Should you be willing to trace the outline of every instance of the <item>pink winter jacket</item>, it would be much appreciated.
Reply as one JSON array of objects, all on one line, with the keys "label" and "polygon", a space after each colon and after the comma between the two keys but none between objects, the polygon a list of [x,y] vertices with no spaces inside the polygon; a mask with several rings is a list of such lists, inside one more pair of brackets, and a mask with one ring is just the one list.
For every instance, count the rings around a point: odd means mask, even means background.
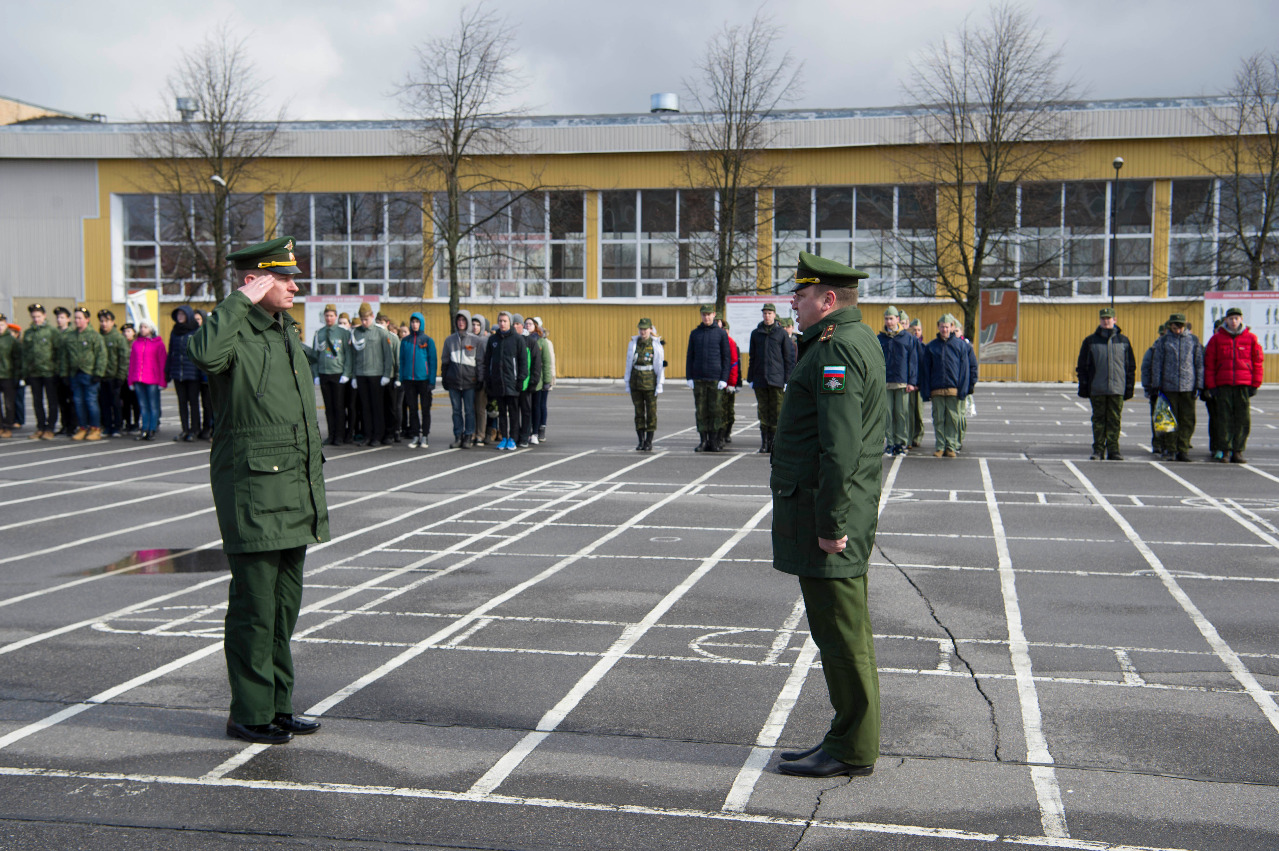
[{"label": "pink winter jacket", "polygon": [[129,385],[137,383],[153,384],[167,387],[167,381],[165,377],[165,368],[167,352],[164,342],[159,336],[135,338],[131,349],[127,380]]}]

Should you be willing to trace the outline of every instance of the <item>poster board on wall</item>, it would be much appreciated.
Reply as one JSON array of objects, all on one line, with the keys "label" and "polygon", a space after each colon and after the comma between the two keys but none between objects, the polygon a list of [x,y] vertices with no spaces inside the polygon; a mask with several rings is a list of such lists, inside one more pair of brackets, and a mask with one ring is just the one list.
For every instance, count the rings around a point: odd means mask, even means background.
[{"label": "poster board on wall", "polygon": [[793,318],[790,299],[788,295],[766,295],[730,296],[726,297],[725,318],[729,325],[729,334],[736,343],[742,356],[748,356],[751,333],[762,320],[762,308],[765,303],[774,303],[777,319]]},{"label": "poster board on wall", "polygon": [[1265,353],[1269,355],[1279,354],[1279,292],[1228,292],[1208,292],[1204,294],[1204,321],[1200,338],[1205,344],[1212,333],[1213,323],[1224,316],[1229,308],[1238,307],[1242,310],[1244,323],[1257,337]]},{"label": "poster board on wall", "polygon": [[1012,289],[986,289],[981,292],[979,315],[978,360],[980,364],[1018,364],[1019,291]]}]

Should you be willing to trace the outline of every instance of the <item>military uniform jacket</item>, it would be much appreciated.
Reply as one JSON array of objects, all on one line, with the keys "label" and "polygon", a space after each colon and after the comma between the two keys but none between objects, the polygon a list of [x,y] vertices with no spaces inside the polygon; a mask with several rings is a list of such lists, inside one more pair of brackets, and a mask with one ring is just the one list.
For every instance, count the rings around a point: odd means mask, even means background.
[{"label": "military uniform jacket", "polygon": [[[850,578],[865,575],[875,537],[882,470],[881,458],[886,412],[886,393],[882,351],[874,332],[862,322],[859,308],[839,308],[805,331],[798,344],[799,356],[784,395],[773,449],[770,484],[774,502],[772,535],[774,568],[792,575],[823,578]],[[817,538],[836,540],[847,535],[847,546],[840,554],[827,554],[818,547]]]},{"label": "military uniform jacket", "polygon": [[48,324],[38,326],[33,323],[22,336],[22,361],[25,378],[48,378],[58,374],[57,362],[60,352],[58,331]]},{"label": "military uniform jacket", "polygon": [[68,343],[75,330],[73,326],[60,330],[55,327],[55,353],[56,375],[66,378],[74,374],[75,370],[70,365],[68,358]]},{"label": "military uniform jacket", "polygon": [[314,334],[312,346],[305,350],[313,371],[317,375],[343,375],[353,378],[353,361],[351,349],[351,332],[336,323],[332,326],[324,325]]},{"label": "military uniform jacket", "polygon": [[229,554],[285,549],[328,540],[329,534],[321,449],[312,378],[297,323],[285,312],[278,320],[237,291],[233,293],[210,315],[189,342],[188,355],[208,375],[216,426],[210,458],[210,479],[225,552]]},{"label": "military uniform jacket", "polygon": [[103,377],[110,379],[116,379],[127,380],[130,354],[130,345],[121,332],[114,327],[110,332],[101,335],[105,344],[107,356],[105,370]]},{"label": "military uniform jacket", "polygon": [[82,372],[96,378],[102,378],[106,374],[107,360],[107,349],[101,334],[92,328],[87,328],[83,331],[72,329],[63,340],[65,375],[72,376]]},{"label": "military uniform jacket", "polygon": [[385,377],[389,379],[394,377],[399,343],[398,339],[393,341],[390,334],[375,323],[366,329],[361,325],[352,329],[352,367],[354,377],[359,378]]},{"label": "military uniform jacket", "polygon": [[21,343],[7,329],[0,332],[0,379],[18,379],[23,377]]}]

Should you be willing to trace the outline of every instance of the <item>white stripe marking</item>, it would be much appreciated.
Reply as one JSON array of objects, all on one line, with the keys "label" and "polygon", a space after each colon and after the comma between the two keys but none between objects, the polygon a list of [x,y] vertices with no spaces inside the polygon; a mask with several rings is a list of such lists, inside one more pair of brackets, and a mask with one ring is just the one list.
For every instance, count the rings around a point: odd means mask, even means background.
[{"label": "white stripe marking", "polygon": [[1042,727],[1042,719],[1027,641],[1024,631],[1009,548],[997,502],[987,461],[982,458],[979,463],[988,511],[996,544],[1000,580],[1009,637],[1009,650],[1019,695],[1023,728],[1027,749],[1027,761],[1032,764],[1031,774],[1041,814],[1041,821],[1046,837],[1068,838],[1064,808],[1053,762]]},{"label": "white stripe marking", "polygon": [[1273,547],[1279,548],[1279,540],[1268,534],[1252,522],[1184,478],[1168,469],[1158,462],[1151,462],[1151,466],[1159,470],[1236,522]]}]

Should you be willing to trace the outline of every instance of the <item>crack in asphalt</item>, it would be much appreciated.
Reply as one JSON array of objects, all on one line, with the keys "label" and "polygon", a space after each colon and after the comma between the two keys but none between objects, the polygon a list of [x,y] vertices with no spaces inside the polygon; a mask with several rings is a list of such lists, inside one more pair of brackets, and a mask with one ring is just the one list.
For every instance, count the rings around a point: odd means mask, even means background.
[{"label": "crack in asphalt", "polygon": [[960,661],[968,672],[975,688],[987,705],[993,734],[994,758],[996,762],[1002,762],[1001,747],[1001,733],[992,699],[987,693],[973,667],[960,651],[959,644],[950,628],[943,623],[932,603],[922,589],[909,574],[886,553],[881,544],[876,542],[876,548],[884,559],[895,568],[915,591],[927,607],[930,615],[939,628],[943,630],[950,640],[954,657]]},{"label": "crack in asphalt", "polygon": [[853,777],[845,776],[842,781],[822,789],[818,792],[813,809],[807,818],[804,826],[791,850],[797,851],[802,844],[809,830],[814,824],[818,817],[818,813],[823,803],[823,798],[825,794],[833,790],[846,787],[851,784]]}]

